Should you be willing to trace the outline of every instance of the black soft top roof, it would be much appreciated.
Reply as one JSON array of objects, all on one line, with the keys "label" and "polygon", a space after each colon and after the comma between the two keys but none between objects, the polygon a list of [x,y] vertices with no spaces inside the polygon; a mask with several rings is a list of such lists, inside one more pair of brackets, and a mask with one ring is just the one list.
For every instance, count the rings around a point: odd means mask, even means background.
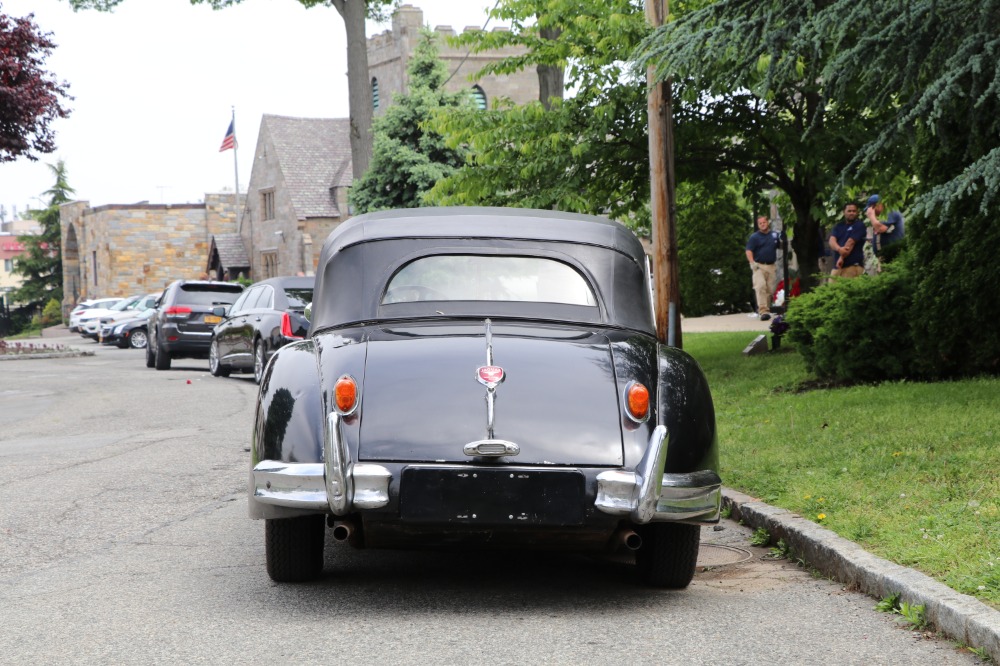
[{"label": "black soft top roof", "polygon": [[[623,327],[646,332],[652,332],[651,307],[645,273],[645,254],[637,238],[624,226],[600,217],[553,211],[506,208],[450,207],[385,211],[352,218],[333,231],[324,244],[317,270],[311,330],[417,317],[514,317]],[[389,280],[400,267],[419,256],[445,253],[502,254],[545,256],[574,266],[595,287],[599,302],[598,307],[569,306],[547,303],[502,302],[497,301],[452,303],[439,312],[426,303],[381,305],[381,297]]]},{"label": "black soft top roof", "polygon": [[419,238],[495,238],[519,240],[541,240],[595,245],[621,251],[638,259],[644,256],[644,252],[636,236],[621,224],[601,217],[557,211],[511,208],[469,207],[437,207],[384,211],[357,216],[338,226],[330,235],[324,245],[320,263],[345,247],[361,242],[384,239]]}]

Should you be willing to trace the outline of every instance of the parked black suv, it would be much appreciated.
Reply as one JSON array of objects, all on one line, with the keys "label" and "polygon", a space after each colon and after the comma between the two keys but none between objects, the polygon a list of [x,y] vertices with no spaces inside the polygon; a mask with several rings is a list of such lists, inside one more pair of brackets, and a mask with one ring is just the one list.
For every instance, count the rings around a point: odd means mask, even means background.
[{"label": "parked black suv", "polygon": [[166,288],[157,304],[157,310],[148,323],[148,342],[146,346],[146,366],[160,370],[170,369],[172,358],[207,358],[214,327],[222,318],[212,313],[214,307],[232,305],[244,290],[241,284],[225,282],[177,280]]}]

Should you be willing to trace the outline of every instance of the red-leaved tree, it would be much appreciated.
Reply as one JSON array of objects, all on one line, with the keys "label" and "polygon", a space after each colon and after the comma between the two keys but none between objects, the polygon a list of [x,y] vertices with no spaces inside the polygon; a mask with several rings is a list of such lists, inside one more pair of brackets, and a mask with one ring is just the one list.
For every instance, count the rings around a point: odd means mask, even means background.
[{"label": "red-leaved tree", "polygon": [[14,160],[21,157],[36,161],[39,153],[51,153],[55,148],[54,133],[50,125],[55,118],[67,117],[69,112],[61,103],[72,98],[68,94],[68,84],[56,81],[43,67],[45,60],[55,45],[50,38],[50,33],[41,32],[33,20],[33,13],[23,18],[10,17],[3,13],[0,5],[0,162]]}]

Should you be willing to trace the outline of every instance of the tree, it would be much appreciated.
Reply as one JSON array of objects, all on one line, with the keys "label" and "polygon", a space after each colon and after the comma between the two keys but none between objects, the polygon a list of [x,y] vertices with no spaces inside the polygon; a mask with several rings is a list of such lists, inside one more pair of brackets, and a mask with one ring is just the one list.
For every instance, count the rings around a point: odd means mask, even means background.
[{"label": "tree", "polygon": [[439,57],[436,34],[425,29],[421,33],[408,67],[409,82],[407,94],[395,98],[393,103],[375,123],[373,159],[367,172],[356,182],[349,195],[357,213],[393,208],[421,206],[423,196],[437,181],[455,171],[464,161],[463,149],[446,146],[443,138],[426,125],[436,111],[470,105],[470,99],[463,93],[450,93],[443,90],[449,71]]},{"label": "tree", "polygon": [[52,299],[62,302],[62,269],[61,244],[60,205],[71,201],[74,190],[68,184],[65,164],[60,160],[54,165],[48,165],[55,179],[53,186],[42,194],[48,196],[48,205],[45,209],[28,211],[41,227],[41,233],[37,235],[24,235],[17,238],[26,248],[26,253],[15,260],[13,272],[23,278],[22,285],[11,294],[12,300],[26,306],[42,308]]},{"label": "tree", "polygon": [[[365,18],[384,22],[389,7],[395,5],[395,0],[297,0],[306,8],[317,6],[334,7],[344,20],[347,43],[349,108],[351,130],[350,136],[352,159],[352,172],[355,179],[360,178],[367,170],[372,154],[372,139],[373,101],[368,66]],[[107,12],[120,4],[123,0],[68,0],[74,9],[91,8]],[[243,0],[189,0],[194,4],[209,3],[215,10],[239,4]]]},{"label": "tree", "polygon": [[993,250],[1000,245],[1000,114],[1000,39],[994,27],[1000,22],[1000,0],[953,0],[947,3],[920,0],[904,3],[852,3],[836,0],[829,9],[840,13],[844,24],[871,26],[855,35],[841,27],[830,36],[836,48],[824,71],[835,91],[854,86],[865,90],[872,106],[889,106],[896,112],[892,121],[877,126],[855,156],[854,165],[861,170],[868,169],[870,156],[895,143],[904,141],[910,150],[904,162],[911,168],[919,187],[907,219],[908,249],[902,259],[912,279],[913,299],[908,312],[901,313],[909,320],[914,351],[911,373],[929,377],[946,377],[1000,372],[1000,333],[994,320],[1000,308],[1000,292],[990,286],[1000,283],[1000,269]]},{"label": "tree", "polygon": [[[706,170],[734,170],[747,177],[750,191],[777,190],[786,194],[795,213],[791,242],[802,270],[802,288],[807,291],[816,284],[815,269],[821,244],[820,225],[831,211],[841,209],[847,186],[858,183],[858,174],[851,171],[858,145],[865,143],[873,128],[896,119],[893,106],[872,106],[866,90],[850,86],[831,87],[826,68],[833,48],[829,35],[832,27],[857,26],[829,9],[830,2],[790,3],[777,0],[719,0],[681,16],[651,34],[637,50],[637,67],[654,66],[657,78],[679,81],[679,103],[675,115],[678,128],[677,148]],[[900,142],[888,142],[866,161],[867,174],[875,179],[887,179],[898,171],[903,151]]]},{"label": "tree", "polygon": [[630,76],[626,57],[648,30],[639,0],[612,0],[588,3],[584,12],[577,0],[501,0],[490,15],[512,24],[509,31],[463,33],[456,41],[476,52],[522,46],[522,53],[490,64],[479,74],[504,75],[535,66],[560,67],[567,63],[567,79],[576,92],[570,99],[553,98],[519,107],[503,102],[486,111],[467,109],[437,116],[435,126],[452,146],[467,145],[471,154],[469,164],[437,184],[428,198],[444,205],[504,205],[609,214],[613,218],[638,222],[648,218],[647,204],[649,188],[645,85],[641,78]]},{"label": "tree", "polygon": [[57,118],[67,117],[69,113],[60,102],[70,99],[67,84],[55,81],[43,67],[46,59],[55,45],[49,37],[50,33],[43,33],[33,21],[33,14],[23,18],[13,18],[0,11],[0,162],[14,160],[21,157],[37,161],[37,153],[50,153],[55,149],[54,136],[50,123]]},{"label": "tree", "polygon": [[[433,124],[447,136],[449,145],[469,147],[470,155],[467,165],[436,185],[427,199],[445,205],[493,205],[556,209],[605,215],[624,222],[641,235],[649,235],[649,166],[647,128],[647,93],[644,75],[633,73],[628,61],[634,49],[650,31],[640,0],[615,0],[582,4],[575,0],[503,0],[490,14],[511,23],[511,31],[463,34],[459,41],[474,51],[521,47],[521,54],[490,64],[483,73],[508,74],[533,66],[565,64],[574,95],[567,99],[550,99],[550,105],[534,103],[519,107],[503,103],[487,111],[464,110],[438,115]],[[745,309],[748,291],[742,250],[750,214],[734,192],[741,184],[729,174],[701,169],[699,163],[681,149],[678,159],[681,204],[677,212],[682,308],[685,314]],[[679,12],[699,3],[678,2]]]}]

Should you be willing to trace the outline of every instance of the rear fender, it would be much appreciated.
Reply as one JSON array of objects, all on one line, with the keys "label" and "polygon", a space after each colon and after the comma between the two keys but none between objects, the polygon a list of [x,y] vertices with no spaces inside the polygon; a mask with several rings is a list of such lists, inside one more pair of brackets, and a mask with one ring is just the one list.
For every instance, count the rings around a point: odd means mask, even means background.
[{"label": "rear fender", "polygon": [[325,412],[316,347],[311,339],[282,347],[273,357],[265,371],[258,396],[252,446],[252,467],[264,460],[291,462],[322,462]]},{"label": "rear fender", "polygon": [[718,445],[714,406],[707,381],[701,369],[693,358],[682,350],[664,345],[658,345],[657,351],[659,372],[657,396],[658,423],[666,426],[669,443],[664,473],[687,473],[705,470],[718,471]]}]

